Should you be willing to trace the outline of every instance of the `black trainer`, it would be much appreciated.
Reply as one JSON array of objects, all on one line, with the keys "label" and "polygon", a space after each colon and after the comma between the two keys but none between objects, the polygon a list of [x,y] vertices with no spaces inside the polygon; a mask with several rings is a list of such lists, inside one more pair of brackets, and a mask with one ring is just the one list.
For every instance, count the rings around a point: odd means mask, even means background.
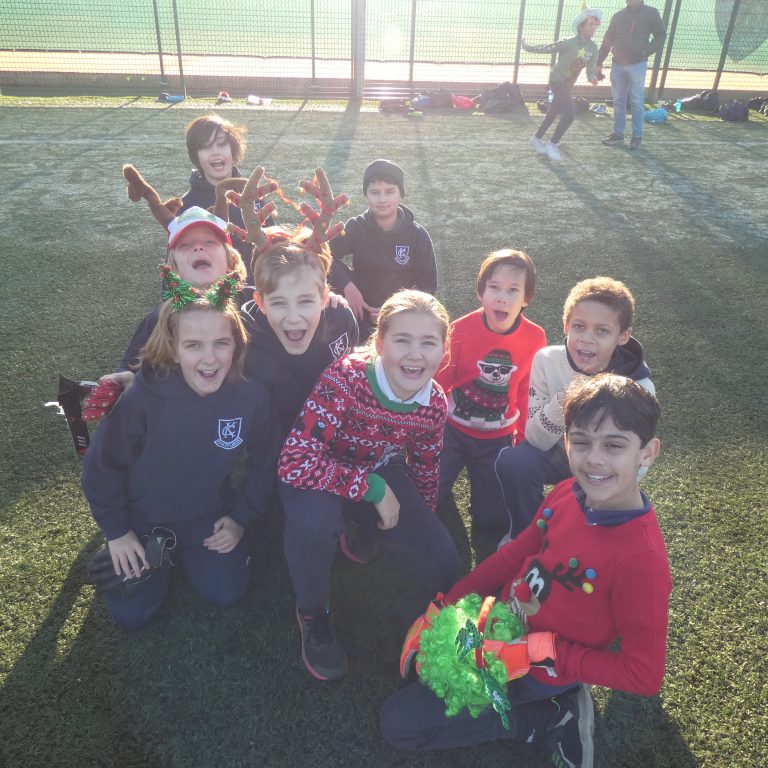
[{"label": "black trainer", "polygon": [[624,135],[619,134],[614,131],[608,136],[602,139],[602,144],[606,146],[612,146],[616,145],[623,144],[624,140]]},{"label": "black trainer", "polygon": [[633,136],[630,141],[630,143],[629,147],[631,150],[635,150],[639,148],[641,144],[641,137],[635,137]]},{"label": "black trainer", "polygon": [[306,612],[300,610],[297,606],[296,613],[301,633],[302,645],[302,659],[307,669],[315,678],[325,681],[337,680],[346,675],[348,668],[346,653],[335,637],[331,622],[330,611]]},{"label": "black trainer", "polygon": [[593,732],[594,728],[594,710],[589,686],[581,685],[577,688],[554,697],[552,701],[559,706],[559,710],[551,722],[544,739],[545,749],[551,762],[557,768],[592,768],[594,757]]}]

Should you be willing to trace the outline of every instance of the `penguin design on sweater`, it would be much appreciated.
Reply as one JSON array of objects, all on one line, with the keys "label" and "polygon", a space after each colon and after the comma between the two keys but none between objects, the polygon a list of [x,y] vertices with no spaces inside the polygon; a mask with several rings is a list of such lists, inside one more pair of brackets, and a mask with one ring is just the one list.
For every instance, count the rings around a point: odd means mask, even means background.
[{"label": "penguin design on sweater", "polygon": [[501,349],[495,349],[488,353],[482,360],[477,362],[479,377],[463,387],[454,389],[452,393],[455,406],[453,418],[478,429],[495,429],[502,426],[509,401],[509,382],[517,367],[513,362],[508,351]]}]

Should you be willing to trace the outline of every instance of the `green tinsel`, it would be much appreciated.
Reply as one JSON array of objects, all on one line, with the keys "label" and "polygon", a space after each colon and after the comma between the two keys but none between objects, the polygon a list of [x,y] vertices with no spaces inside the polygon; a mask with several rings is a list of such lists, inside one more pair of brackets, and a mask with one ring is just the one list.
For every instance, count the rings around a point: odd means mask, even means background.
[{"label": "green tinsel", "polygon": [[[476,668],[474,650],[459,658],[456,639],[462,629],[466,630],[468,620],[475,626],[484,599],[475,594],[469,594],[455,604],[445,607],[435,618],[431,627],[422,632],[418,657],[420,678],[434,693],[446,702],[446,716],[456,716],[465,706],[475,718],[491,705],[491,694],[483,671]],[[485,639],[508,642],[520,638],[524,631],[520,621],[503,602],[495,602],[491,610],[486,624]],[[484,653],[487,673],[498,688],[505,691],[507,676],[505,664],[491,653]]]}]

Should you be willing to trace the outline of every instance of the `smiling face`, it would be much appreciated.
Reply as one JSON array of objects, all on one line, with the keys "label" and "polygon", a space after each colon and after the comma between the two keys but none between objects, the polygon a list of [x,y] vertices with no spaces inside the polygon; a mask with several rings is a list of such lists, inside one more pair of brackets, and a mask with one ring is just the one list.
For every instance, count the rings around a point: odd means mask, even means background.
[{"label": "smiling face", "polygon": [[590,375],[600,372],[606,369],[617,346],[626,344],[631,336],[631,328],[621,330],[618,312],[600,301],[584,300],[575,304],[563,329],[567,337],[567,348],[572,360],[580,371]]},{"label": "smiling face", "polygon": [[209,139],[198,151],[197,155],[199,168],[207,180],[214,186],[219,182],[232,176],[234,164],[232,149],[228,136],[218,129],[213,129]]},{"label": "smiling face", "polygon": [[228,271],[227,253],[222,239],[212,228],[204,224],[187,227],[182,233],[170,253],[170,263],[175,272],[184,280],[198,288],[207,288]]},{"label": "smiling face", "polygon": [[366,191],[366,200],[377,224],[382,229],[390,229],[395,225],[399,205],[402,201],[402,195],[397,184],[383,180],[374,180],[368,184]]},{"label": "smiling face", "polygon": [[489,329],[495,333],[503,334],[510,330],[514,324],[521,310],[526,306],[525,295],[526,271],[506,265],[502,265],[496,268],[487,280],[483,294],[478,293],[478,298],[482,306]]},{"label": "smiling face", "polygon": [[573,425],[566,435],[566,447],[572,473],[586,494],[586,505],[602,510],[622,510],[638,509],[643,506],[637,480],[639,467],[650,467],[658,455],[660,446],[658,439],[654,437],[643,447],[640,438],[635,432],[619,429],[610,416],[605,416],[602,420],[598,417],[585,427]]},{"label": "smiling face", "polygon": [[376,337],[376,352],[380,357],[389,383],[395,395],[402,400],[408,400],[424,388],[437,371],[445,352],[445,344],[442,334],[444,329],[435,317],[427,312],[403,311],[391,317],[384,335]]},{"label": "smiling face", "polygon": [[198,395],[205,396],[216,392],[224,381],[231,368],[235,347],[235,342],[230,320],[221,312],[214,310],[198,310],[192,309],[180,313],[177,320],[174,361],[179,364],[183,378],[189,387]]},{"label": "smiling face", "polygon": [[306,352],[316,332],[324,310],[328,302],[328,286],[320,287],[317,272],[309,267],[302,267],[279,278],[274,291],[264,295],[256,294],[256,300],[259,307],[266,317],[270,326],[287,352],[293,355],[300,355]]}]

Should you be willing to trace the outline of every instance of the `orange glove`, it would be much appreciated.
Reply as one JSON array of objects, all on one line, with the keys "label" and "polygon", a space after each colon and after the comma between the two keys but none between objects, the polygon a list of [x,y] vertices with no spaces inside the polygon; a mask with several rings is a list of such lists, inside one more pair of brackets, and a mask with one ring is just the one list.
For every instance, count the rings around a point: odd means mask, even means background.
[{"label": "orange glove", "polygon": [[483,652],[491,652],[499,658],[504,663],[507,670],[507,679],[512,680],[523,676],[529,672],[531,666],[539,666],[552,669],[557,658],[556,647],[557,634],[550,632],[533,632],[516,641],[508,642],[489,640],[483,641]]},{"label": "orange glove", "polygon": [[424,614],[418,617],[412,624],[407,633],[402,649],[400,659],[400,674],[403,679],[407,678],[410,672],[412,662],[417,653],[420,649],[420,638],[423,631],[431,626],[432,622],[442,608],[442,600],[444,596],[442,593],[438,593],[435,598],[431,601]]}]

